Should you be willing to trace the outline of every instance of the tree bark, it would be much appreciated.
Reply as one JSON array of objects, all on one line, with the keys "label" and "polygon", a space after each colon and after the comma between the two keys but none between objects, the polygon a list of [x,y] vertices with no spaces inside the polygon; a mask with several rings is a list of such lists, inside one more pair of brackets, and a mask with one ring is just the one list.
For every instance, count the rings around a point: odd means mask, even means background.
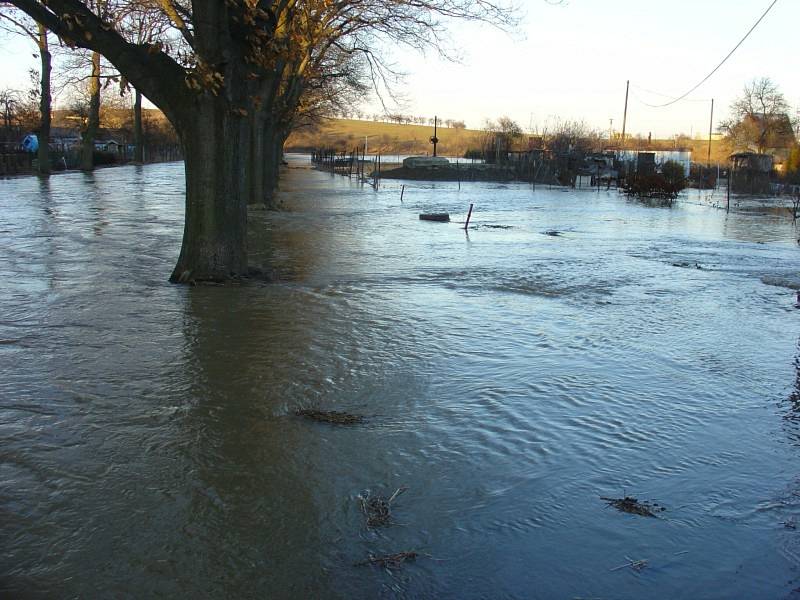
[{"label": "tree bark", "polygon": [[252,133],[249,148],[249,157],[248,155],[249,167],[247,172],[248,184],[248,208],[265,208],[267,197],[264,187],[264,133],[265,129],[264,120],[260,114],[255,114],[250,121],[250,125]]},{"label": "tree bark", "polygon": [[174,284],[205,281],[220,281],[247,274],[246,230],[247,222],[247,179],[245,175],[248,163],[251,132],[246,119],[231,112],[223,99],[214,96],[198,98],[195,112],[195,126],[187,127],[181,134],[185,160],[186,194],[186,211],[183,241],[179,259],[170,279]]},{"label": "tree bark", "polygon": [[144,162],[144,146],[142,116],[142,93],[137,89],[135,89],[134,116],[134,162],[140,164]]},{"label": "tree bark", "polygon": [[273,129],[264,136],[264,153],[263,180],[263,188],[265,196],[265,203],[268,209],[275,210],[279,207],[277,199],[277,195],[283,146],[286,136],[282,131]]},{"label": "tree bark", "polygon": [[40,114],[39,143],[37,156],[38,160],[38,171],[40,175],[48,175],[50,171],[50,159],[49,146],[51,123],[51,56],[48,43],[47,31],[42,24],[37,24],[38,34],[38,43],[41,62],[40,95]]},{"label": "tree bark", "polygon": [[90,94],[88,115],[86,128],[83,134],[81,164],[81,169],[85,171],[90,171],[94,169],[94,143],[99,128],[100,90],[100,53],[95,50],[92,54],[92,69],[89,84],[89,94]]}]

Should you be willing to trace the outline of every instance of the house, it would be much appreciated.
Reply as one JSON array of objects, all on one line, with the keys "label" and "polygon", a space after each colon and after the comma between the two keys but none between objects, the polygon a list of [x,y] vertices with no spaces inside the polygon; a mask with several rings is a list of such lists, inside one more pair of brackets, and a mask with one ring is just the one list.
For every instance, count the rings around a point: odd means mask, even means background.
[{"label": "house", "polygon": [[99,140],[95,139],[94,144],[95,150],[99,151],[112,153],[116,154],[123,145],[116,141],[112,139],[108,140]]},{"label": "house", "polygon": [[81,135],[79,130],[66,127],[51,127],[50,132],[50,144],[60,149],[68,149],[81,144]]}]

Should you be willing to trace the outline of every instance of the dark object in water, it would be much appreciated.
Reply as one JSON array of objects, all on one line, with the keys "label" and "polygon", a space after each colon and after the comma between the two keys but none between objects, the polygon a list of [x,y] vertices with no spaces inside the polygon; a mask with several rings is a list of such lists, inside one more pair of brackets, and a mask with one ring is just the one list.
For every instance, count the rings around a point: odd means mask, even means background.
[{"label": "dark object in water", "polygon": [[613,571],[617,571],[624,568],[629,567],[638,572],[639,572],[648,566],[648,559],[634,560],[627,556],[625,556],[627,563],[611,569],[609,570]]},{"label": "dark object in water", "polygon": [[639,502],[636,498],[625,496],[624,498],[618,499],[603,497],[600,498],[608,503],[608,505],[627,513],[650,517],[657,517],[656,513],[665,511],[666,508],[655,503],[650,503],[646,501]]},{"label": "dark object in water", "polygon": [[420,555],[414,551],[405,551],[394,554],[379,556],[370,555],[368,559],[355,563],[355,566],[376,565],[390,569],[396,569],[401,567],[404,562],[414,560]]},{"label": "dark object in water", "polygon": [[672,263],[672,266],[684,268],[691,268],[693,267],[697,269],[702,270],[703,268],[699,263],[695,262],[694,264],[687,262],[674,262],[676,263]]},{"label": "dark object in water", "polygon": [[323,411],[311,409],[300,409],[294,412],[296,416],[301,416],[315,421],[322,422],[345,425],[364,423],[364,417],[360,415],[356,415],[337,411]]},{"label": "dark object in water", "polygon": [[554,237],[557,237],[562,235],[562,233],[556,230],[548,230],[543,233],[546,235]]},{"label": "dark object in water", "polygon": [[368,527],[384,526],[390,524],[391,516],[391,505],[397,496],[407,490],[407,487],[403,486],[396,490],[392,496],[387,500],[380,496],[371,496],[368,491],[364,496],[360,495],[358,496],[361,506],[362,511],[367,519],[366,523]]},{"label": "dark object in water", "polygon": [[419,215],[419,219],[422,220],[442,222],[449,222],[450,220],[449,213],[423,213]]}]

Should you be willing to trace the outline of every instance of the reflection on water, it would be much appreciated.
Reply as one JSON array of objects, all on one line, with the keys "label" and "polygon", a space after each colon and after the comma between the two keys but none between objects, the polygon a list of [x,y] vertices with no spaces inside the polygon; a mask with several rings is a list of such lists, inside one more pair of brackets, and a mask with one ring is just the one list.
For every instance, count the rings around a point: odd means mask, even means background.
[{"label": "reflection on water", "polygon": [[[610,193],[488,184],[408,184],[401,204],[399,182],[388,182],[377,192],[325,174],[290,168],[283,192],[287,212],[254,214],[249,242],[254,262],[274,266],[279,282],[238,287],[175,287],[166,283],[182,234],[181,165],[170,164],[0,182],[0,444],[0,590],[9,597],[144,596],[642,598],[782,597],[798,586],[799,534],[786,525],[798,509],[797,324],[791,289],[800,265],[791,220],[719,210],[708,193],[688,196],[671,208],[647,207]],[[409,487],[392,508],[398,526],[367,530],[356,499],[364,489],[387,495],[402,484]],[[599,497],[626,493],[667,505],[661,520],[612,512]],[[367,424],[342,428],[296,419],[292,413],[302,406],[366,414]],[[419,561],[396,573],[353,565],[370,554],[421,551]],[[628,557],[651,561],[643,572],[611,571]],[[451,224],[419,222],[422,211],[451,212]],[[461,229],[470,201],[476,208],[468,235]]]}]

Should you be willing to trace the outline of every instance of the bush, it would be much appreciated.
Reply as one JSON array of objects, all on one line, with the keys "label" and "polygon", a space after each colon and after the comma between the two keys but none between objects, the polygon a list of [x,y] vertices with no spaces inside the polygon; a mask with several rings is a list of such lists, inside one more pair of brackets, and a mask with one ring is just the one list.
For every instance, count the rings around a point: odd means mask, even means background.
[{"label": "bush", "polygon": [[686,182],[684,172],[684,167],[680,163],[673,161],[668,161],[663,164],[661,173],[667,184],[673,188],[676,194],[685,188]]}]

